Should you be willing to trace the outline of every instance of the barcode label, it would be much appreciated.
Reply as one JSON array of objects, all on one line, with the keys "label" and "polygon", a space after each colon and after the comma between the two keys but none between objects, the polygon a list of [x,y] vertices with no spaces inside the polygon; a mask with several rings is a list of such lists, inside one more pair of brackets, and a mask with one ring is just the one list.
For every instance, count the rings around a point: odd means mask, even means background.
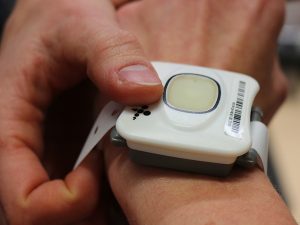
[{"label": "barcode label", "polygon": [[237,96],[237,100],[236,101],[234,114],[233,118],[232,131],[233,132],[238,134],[240,130],[240,126],[242,113],[243,106],[245,94],[246,83],[244,81],[240,81],[239,84],[238,92]]},{"label": "barcode label", "polygon": [[230,112],[225,126],[225,132],[229,135],[237,138],[241,138],[243,130],[241,126],[243,114],[243,109],[246,93],[246,82],[244,81],[239,81],[237,85],[238,88],[235,90],[232,103],[231,106]]}]

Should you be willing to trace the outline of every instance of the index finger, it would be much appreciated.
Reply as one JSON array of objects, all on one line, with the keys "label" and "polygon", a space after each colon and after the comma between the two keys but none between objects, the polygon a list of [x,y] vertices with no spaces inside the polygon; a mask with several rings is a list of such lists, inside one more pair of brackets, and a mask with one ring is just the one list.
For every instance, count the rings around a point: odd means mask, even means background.
[{"label": "index finger", "polygon": [[100,164],[98,154],[98,152],[91,153],[85,161],[75,170],[69,173],[64,180],[50,180],[46,172],[40,162],[36,154],[30,149],[21,143],[20,146],[15,148],[1,146],[0,153],[0,195],[4,209],[8,216],[9,222],[13,224],[66,224],[81,220],[87,216],[92,212],[98,201]]}]

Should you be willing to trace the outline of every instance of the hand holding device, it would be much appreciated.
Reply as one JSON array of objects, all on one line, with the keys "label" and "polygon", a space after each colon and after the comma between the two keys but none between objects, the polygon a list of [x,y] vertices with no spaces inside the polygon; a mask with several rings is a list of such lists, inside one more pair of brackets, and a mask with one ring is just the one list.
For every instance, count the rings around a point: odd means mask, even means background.
[{"label": "hand holding device", "polygon": [[[19,0],[7,24],[1,40],[0,55],[0,189],[0,201],[3,206],[10,224],[30,225],[35,224],[72,224],[87,218],[94,210],[98,202],[101,167],[101,157],[92,156],[75,171],[66,174],[60,170],[63,166],[69,169],[61,155],[68,153],[71,158],[76,148],[76,140],[66,139],[70,132],[63,134],[59,129],[50,139],[44,140],[49,129],[44,130],[45,120],[49,116],[47,109],[56,97],[68,94],[68,90],[75,86],[85,79],[90,78],[103,94],[117,101],[128,104],[152,103],[160,97],[162,88],[155,72],[134,35],[120,27],[116,18],[116,8],[127,0],[94,0],[90,1],[82,0]],[[48,161],[50,166],[44,164],[48,155],[55,156]],[[59,142],[69,141],[69,145],[65,146]],[[61,114],[68,110],[65,104]],[[66,120],[62,120],[62,125],[68,126]],[[58,176],[53,176],[53,171],[49,172],[49,166]],[[74,120],[68,128],[72,130]],[[76,112],[83,106],[77,105]],[[87,193],[91,198],[86,198]]]},{"label": "hand holding device", "polygon": [[[164,92],[160,101],[153,105],[147,105],[139,107],[126,107],[120,115],[121,107],[112,103],[108,104],[100,114],[88,138],[76,165],[78,165],[110,128],[117,124],[111,135],[113,143],[130,148],[129,155],[136,162],[148,165],[186,171],[197,172],[204,174],[223,176],[228,175],[234,163],[247,166],[258,164],[266,173],[268,152],[268,138],[266,126],[260,122],[262,115],[256,116],[259,112],[252,110],[254,98],[259,88],[258,84],[253,78],[240,74],[221,70],[178,64],[159,62],[152,63],[164,86]],[[255,119],[250,123],[251,113]]]}]

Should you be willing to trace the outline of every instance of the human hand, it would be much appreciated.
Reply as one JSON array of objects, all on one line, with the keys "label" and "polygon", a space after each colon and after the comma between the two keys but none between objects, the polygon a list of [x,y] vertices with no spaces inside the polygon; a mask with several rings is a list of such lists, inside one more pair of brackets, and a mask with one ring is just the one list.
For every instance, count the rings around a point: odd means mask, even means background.
[{"label": "human hand", "polygon": [[[0,49],[0,185],[0,198],[9,223],[13,225],[44,224],[68,224],[84,220],[92,213],[99,199],[101,160],[97,153],[92,154],[79,168],[66,175],[65,179],[52,179],[41,162],[45,152],[49,152],[48,146],[44,143],[43,124],[47,118],[46,111],[55,96],[60,96],[63,91],[76,85],[88,76],[100,90],[101,94],[124,104],[131,104],[152,103],[160,97],[162,87],[155,73],[134,36],[120,28],[115,17],[115,7],[126,1],[115,1],[113,5],[109,0],[97,0],[91,1],[77,0],[73,1],[63,0],[30,0],[26,1],[20,0],[8,22],[5,30]],[[65,148],[59,152],[69,152],[74,150]],[[77,105],[76,111],[82,106]]]},{"label": "human hand", "polygon": [[[276,41],[283,19],[284,1],[246,1],[236,0],[232,1],[220,0],[175,0],[171,1],[153,0],[145,0],[126,5],[118,11],[119,20],[123,27],[135,33],[143,45],[147,53],[152,59],[214,67],[250,74],[260,82],[262,89],[256,103],[265,110],[268,121],[284,97],[286,90],[286,80],[278,68],[276,58]],[[153,224],[157,225],[172,224],[240,224],[244,225],[273,224],[296,224],[288,210],[262,171],[256,168],[247,171],[236,167],[228,178],[217,178],[166,170],[156,169],[135,164],[128,157],[128,151],[124,148],[115,147],[106,142],[105,157],[109,180],[113,191],[128,219],[130,224]]]},{"label": "human hand", "polygon": [[167,1],[155,1],[147,0],[142,2],[136,2],[121,8],[118,13],[120,22],[124,28],[130,30],[137,36],[146,52],[152,60],[157,60],[184,63],[217,68],[244,73],[253,77],[259,82],[261,89],[256,100],[256,105],[263,108],[265,119],[268,122],[281,104],[285,97],[287,89],[287,80],[280,69],[277,57],[277,39],[284,19],[284,1],[269,2],[258,0],[253,2],[237,1],[222,1],[216,0],[210,1],[202,0],[197,2],[188,0],[183,7],[181,0]]}]

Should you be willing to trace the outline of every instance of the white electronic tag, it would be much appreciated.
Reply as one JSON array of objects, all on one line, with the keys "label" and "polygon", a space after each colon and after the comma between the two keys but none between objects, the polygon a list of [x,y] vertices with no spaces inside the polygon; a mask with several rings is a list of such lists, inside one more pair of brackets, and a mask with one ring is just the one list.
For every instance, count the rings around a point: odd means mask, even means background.
[{"label": "white electronic tag", "polygon": [[[208,68],[170,63],[154,62],[153,64],[164,86],[164,92],[160,101],[155,104],[133,107],[126,107],[116,121],[116,125],[111,134],[111,138],[114,143],[129,146],[129,155],[136,162],[148,165],[220,176],[228,175],[235,162],[246,166],[258,164],[266,168],[267,154],[267,127],[260,122],[261,112],[255,108],[252,114],[252,123],[251,119],[251,112],[253,101],[259,89],[258,83],[252,78],[243,74]],[[98,129],[104,127],[98,117]],[[106,124],[103,118],[102,122]]]}]

